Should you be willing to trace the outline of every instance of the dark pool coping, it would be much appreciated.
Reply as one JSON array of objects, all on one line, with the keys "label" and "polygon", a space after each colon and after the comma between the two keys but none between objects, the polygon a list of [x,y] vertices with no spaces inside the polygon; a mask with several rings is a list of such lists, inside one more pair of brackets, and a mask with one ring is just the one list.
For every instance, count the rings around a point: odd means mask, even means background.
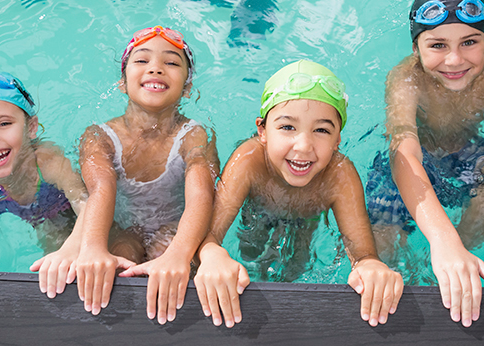
[{"label": "dark pool coping", "polygon": [[76,284],[68,285],[65,292],[54,299],[49,299],[38,290],[38,276],[34,274],[0,273],[0,345],[218,345],[298,345],[482,345],[484,341],[484,316],[467,329],[451,321],[447,310],[442,305],[438,287],[406,286],[397,313],[390,317],[387,324],[373,328],[359,318],[360,297],[347,285],[273,283],[251,283],[241,298],[243,321],[231,329],[213,326],[210,318],[205,317],[201,310],[193,283],[190,282],[183,308],[179,310],[175,321],[162,326],[147,318],[145,311],[146,278],[117,278],[109,306],[96,317],[84,311],[82,302],[78,299]]}]

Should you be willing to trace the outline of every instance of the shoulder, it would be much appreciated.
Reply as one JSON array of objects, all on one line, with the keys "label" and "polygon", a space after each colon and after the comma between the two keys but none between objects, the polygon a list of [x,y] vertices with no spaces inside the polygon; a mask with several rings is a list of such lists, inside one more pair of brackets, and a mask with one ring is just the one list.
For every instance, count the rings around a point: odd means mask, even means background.
[{"label": "shoulder", "polygon": [[259,174],[266,171],[264,147],[259,141],[258,136],[247,140],[238,146],[234,151],[227,162],[224,169],[223,175],[240,175],[251,176],[255,174]]},{"label": "shoulder", "polygon": [[100,125],[95,124],[86,128],[85,132],[83,134],[80,139],[80,155],[81,155],[87,152],[100,151],[111,154],[114,153],[114,144],[110,136],[106,132]]},{"label": "shoulder", "polygon": [[361,185],[361,181],[358,173],[352,161],[346,156],[341,153],[336,152],[333,157],[324,175],[323,181],[324,185],[328,185],[334,187],[334,191],[338,191],[341,189],[345,189],[348,185],[352,185],[356,183]]}]

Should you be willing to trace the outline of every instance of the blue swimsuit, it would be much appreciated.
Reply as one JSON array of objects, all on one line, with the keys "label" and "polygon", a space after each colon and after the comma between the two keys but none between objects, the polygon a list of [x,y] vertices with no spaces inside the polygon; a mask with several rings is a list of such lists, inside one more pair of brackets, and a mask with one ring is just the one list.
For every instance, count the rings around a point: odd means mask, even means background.
[{"label": "blue swimsuit", "polygon": [[[466,146],[457,152],[448,155],[442,158],[437,158],[422,147],[423,159],[422,163],[438,198],[443,207],[458,208],[467,206],[471,198],[477,194],[476,189],[484,180],[481,170],[484,166],[484,138],[479,138],[468,142]],[[395,224],[410,232],[415,229],[415,224],[410,222],[412,218],[404,203],[396,185],[393,181],[387,152],[383,153],[378,152],[368,175],[368,181],[366,187],[366,191],[369,217],[372,224]]]},{"label": "blue swimsuit", "polygon": [[26,205],[21,205],[10,197],[4,187],[0,184],[0,214],[7,213],[11,213],[18,216],[29,223],[34,227],[42,223],[47,219],[51,219],[55,217],[61,212],[72,208],[64,193],[55,187],[55,186],[44,181],[39,167],[37,165],[37,169],[39,176],[39,180],[37,186],[36,199],[33,203]]}]

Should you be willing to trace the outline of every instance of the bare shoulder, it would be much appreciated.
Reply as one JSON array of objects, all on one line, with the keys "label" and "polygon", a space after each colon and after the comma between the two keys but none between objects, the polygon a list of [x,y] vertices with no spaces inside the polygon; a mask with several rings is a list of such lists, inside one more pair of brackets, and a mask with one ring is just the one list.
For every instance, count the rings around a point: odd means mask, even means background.
[{"label": "bare shoulder", "polygon": [[100,152],[111,155],[114,153],[114,144],[108,134],[98,125],[95,124],[87,127],[80,140],[80,158],[83,159],[85,154],[89,155],[91,153]]},{"label": "bare shoulder", "polygon": [[344,189],[348,187],[348,185],[358,184],[361,185],[361,181],[358,173],[352,161],[346,156],[341,153],[337,152],[333,155],[333,158],[327,168],[324,179],[324,184],[327,185],[328,181],[330,186],[334,187],[334,190],[337,194],[340,189]]}]

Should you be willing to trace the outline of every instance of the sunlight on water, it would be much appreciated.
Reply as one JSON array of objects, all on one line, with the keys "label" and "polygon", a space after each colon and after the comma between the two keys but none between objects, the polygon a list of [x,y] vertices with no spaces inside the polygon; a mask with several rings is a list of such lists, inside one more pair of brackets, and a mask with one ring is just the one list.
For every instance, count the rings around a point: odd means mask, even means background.
[{"label": "sunlight on water", "polygon": [[[400,1],[284,0],[177,0],[158,1],[88,0],[76,2],[64,0],[22,1],[9,0],[0,4],[0,62],[1,70],[12,72],[22,80],[39,106],[39,117],[46,129],[44,138],[54,141],[65,148],[68,156],[76,166],[78,138],[91,123],[101,123],[123,113],[127,100],[116,88],[120,75],[120,57],[133,32],[145,27],[160,24],[181,31],[195,53],[197,72],[191,99],[185,102],[183,108],[186,115],[215,129],[221,164],[225,163],[237,142],[250,136],[255,130],[254,122],[259,110],[260,96],[266,79],[285,64],[304,58],[323,63],[346,83],[349,96],[348,123],[342,134],[341,150],[353,160],[364,183],[376,151],[385,149],[384,130],[384,83],[387,72],[411,51],[408,16],[411,0]],[[333,283],[345,283],[350,269],[335,223],[331,218],[330,228],[321,226],[311,242],[312,268],[300,277],[298,281]],[[9,215],[0,215],[0,270],[26,272],[29,265],[43,253],[36,245],[36,236],[31,227]],[[435,283],[430,269],[428,244],[418,230],[410,236],[410,245],[414,253],[405,257],[412,261],[395,264],[403,273],[407,285]],[[233,256],[237,257],[237,218],[224,243]]]}]

